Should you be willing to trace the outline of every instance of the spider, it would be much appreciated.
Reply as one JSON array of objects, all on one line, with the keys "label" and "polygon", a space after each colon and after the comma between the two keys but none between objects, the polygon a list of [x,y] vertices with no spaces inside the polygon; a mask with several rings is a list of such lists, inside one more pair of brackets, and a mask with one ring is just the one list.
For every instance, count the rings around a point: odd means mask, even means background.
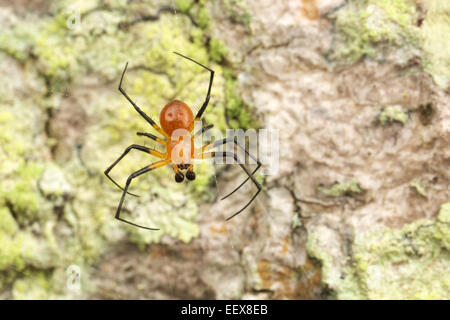
[{"label": "spider", "polygon": [[[181,183],[185,177],[189,180],[195,180],[194,166],[191,162],[192,159],[233,158],[240,166],[248,177],[236,188],[220,200],[225,199],[234,193],[250,179],[254,183],[258,190],[246,205],[238,211],[226,219],[226,222],[247,208],[261,191],[261,186],[253,176],[262,165],[260,161],[250,153],[233,138],[225,138],[205,145],[200,148],[194,148],[194,139],[213,127],[213,125],[206,125],[193,134],[194,121],[200,121],[208,105],[215,71],[190,58],[174,51],[175,54],[193,62],[210,72],[209,86],[204,103],[194,118],[192,110],[184,102],[177,100],[172,101],[165,105],[160,114],[160,127],[143,111],[137,105],[128,95],[122,87],[123,79],[128,65],[127,61],[119,83],[119,91],[131,104],[138,113],[158,132],[165,138],[161,138],[149,133],[137,132],[137,135],[147,137],[166,148],[165,154],[141,145],[134,144],[127,147],[120,157],[103,172],[115,185],[123,191],[116,213],[115,218],[121,221],[137,227],[149,230],[161,230],[157,228],[149,228],[121,218],[120,214],[126,194],[139,196],[128,191],[131,182],[137,177],[168,164],[172,164],[175,175],[175,181]],[[121,187],[108,173],[133,149],[147,153],[161,159],[131,174],[126,180],[125,187]],[[234,152],[219,152],[210,150],[228,143],[233,143],[242,150],[258,164],[251,174]],[[180,136],[179,131],[188,133]]]}]

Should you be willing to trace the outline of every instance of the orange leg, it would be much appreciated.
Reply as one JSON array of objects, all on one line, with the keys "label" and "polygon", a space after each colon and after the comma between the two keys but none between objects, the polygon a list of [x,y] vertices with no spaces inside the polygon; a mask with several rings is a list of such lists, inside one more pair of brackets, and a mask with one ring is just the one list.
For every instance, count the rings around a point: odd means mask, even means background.
[{"label": "orange leg", "polygon": [[137,132],[137,135],[140,136],[145,136],[161,144],[162,145],[167,146],[167,141],[164,140],[159,138],[152,134],[148,133]]}]

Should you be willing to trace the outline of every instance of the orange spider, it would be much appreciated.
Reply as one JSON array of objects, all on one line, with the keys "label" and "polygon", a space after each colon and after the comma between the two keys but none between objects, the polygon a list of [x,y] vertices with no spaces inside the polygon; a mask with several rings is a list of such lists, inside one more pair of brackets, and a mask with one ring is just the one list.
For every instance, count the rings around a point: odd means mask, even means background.
[{"label": "orange spider", "polygon": [[[213,125],[206,126],[194,134],[192,134],[194,127],[194,121],[199,121],[209,102],[214,75],[214,71],[192,59],[174,51],[174,53],[195,63],[200,66],[210,71],[210,80],[206,98],[202,106],[194,119],[192,110],[183,102],[176,100],[169,102],[162,110],[160,114],[160,127],[135,104],[122,87],[122,83],[128,64],[127,63],[121,77],[119,85],[119,90],[133,106],[138,113],[157,131],[165,138],[161,138],[149,133],[138,132],[137,135],[141,136],[145,136],[155,141],[165,147],[166,151],[162,153],[144,146],[134,144],[128,147],[118,159],[105,170],[105,175],[118,187],[123,191],[123,193],[116,212],[115,218],[131,225],[150,230],[160,230],[156,228],[148,228],[126,220],[120,217],[120,214],[126,194],[138,196],[127,191],[132,180],[137,177],[152,170],[159,168],[168,164],[172,164],[175,175],[175,181],[179,183],[183,181],[185,176],[181,170],[186,170],[186,178],[189,180],[195,180],[195,175],[191,161],[193,159],[226,158],[233,158],[241,167],[248,176],[239,186],[226,196],[222,198],[222,200],[231,195],[250,179],[251,179],[256,186],[258,190],[246,205],[227,219],[227,221],[246,209],[261,191],[261,186],[252,175],[261,167],[260,161],[253,156],[234,139],[227,138],[205,145],[198,149],[194,147],[194,139],[213,127]],[[145,152],[162,159],[143,168],[131,174],[128,178],[124,189],[110,177],[109,173],[116,164],[132,149],[136,149]],[[251,174],[242,163],[234,152],[206,152],[212,149],[230,142],[232,142],[242,150],[258,164],[255,169]]]}]

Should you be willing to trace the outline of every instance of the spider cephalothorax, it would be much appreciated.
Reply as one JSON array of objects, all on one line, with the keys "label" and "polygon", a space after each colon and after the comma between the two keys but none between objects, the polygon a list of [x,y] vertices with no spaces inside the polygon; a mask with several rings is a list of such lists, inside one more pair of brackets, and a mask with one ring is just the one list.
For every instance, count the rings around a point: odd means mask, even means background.
[{"label": "spider cephalothorax", "polygon": [[[160,230],[158,229],[145,227],[126,220],[120,217],[121,210],[126,194],[136,196],[135,194],[128,192],[131,181],[135,178],[150,171],[172,163],[176,182],[182,182],[186,176],[187,180],[194,180],[195,176],[193,163],[192,159],[207,159],[219,157],[226,158],[233,158],[241,167],[248,176],[237,188],[221,199],[224,199],[231,195],[250,179],[256,186],[258,190],[246,205],[227,219],[228,220],[232,218],[247,208],[256,197],[261,190],[261,186],[252,175],[260,168],[261,163],[234,139],[224,139],[207,144],[197,149],[194,145],[194,138],[201,135],[207,130],[212,128],[212,125],[206,126],[197,132],[193,133],[194,125],[194,121],[200,121],[204,111],[208,105],[214,76],[214,71],[192,59],[176,52],[174,53],[197,64],[210,72],[210,79],[207,94],[203,104],[194,118],[193,113],[187,104],[178,100],[171,101],[163,108],[160,114],[160,127],[146,114],[141,110],[127,94],[122,87],[122,82],[127,68],[128,62],[126,65],[119,83],[119,90],[133,106],[138,113],[158,132],[165,138],[161,138],[149,133],[138,132],[137,135],[147,137],[155,141],[165,148],[165,152],[163,153],[144,146],[134,144],[128,147],[118,159],[105,170],[105,175],[117,186],[123,191],[122,196],[117,209],[115,217],[120,220],[129,224],[146,229],[153,230]],[[115,182],[108,174],[116,164],[132,149],[136,149],[150,154],[161,159],[131,174],[128,178],[124,188]],[[233,143],[242,150],[258,164],[256,168],[251,174],[247,169],[233,152],[225,152],[211,151],[211,149],[227,144],[225,143]]]}]

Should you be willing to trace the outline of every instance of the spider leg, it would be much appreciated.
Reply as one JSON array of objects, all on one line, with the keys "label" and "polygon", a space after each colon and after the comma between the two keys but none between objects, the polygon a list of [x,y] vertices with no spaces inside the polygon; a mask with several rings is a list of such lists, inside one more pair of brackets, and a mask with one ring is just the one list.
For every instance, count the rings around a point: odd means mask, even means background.
[{"label": "spider leg", "polygon": [[244,210],[250,205],[260,192],[262,188],[261,186],[256,180],[250,173],[244,165],[240,162],[238,157],[236,154],[229,152],[212,152],[204,154],[203,153],[203,158],[222,157],[224,158],[231,157],[238,163],[247,175],[252,181],[254,183],[258,190],[255,194],[245,206],[231,216],[226,219],[226,221],[228,221],[240,213]]},{"label": "spider leg", "polygon": [[[205,132],[208,130],[212,129],[214,126],[215,125],[211,124],[203,127],[194,134],[191,134],[191,143],[194,144],[196,143],[195,139],[200,136]],[[203,149],[197,148],[194,151],[194,158],[202,159],[202,158],[201,154],[205,151]]]},{"label": "spider leg", "polygon": [[165,165],[171,162],[171,160],[161,160],[143,168],[135,172],[129,176],[126,182],[123,194],[119,203],[115,217],[116,219],[134,226],[149,230],[160,230],[156,228],[151,228],[145,227],[135,223],[131,222],[120,217],[120,214],[125,197],[128,192],[127,191],[128,188],[132,180],[137,177],[152,170],[156,169]]},{"label": "spider leg", "polygon": [[154,135],[149,133],[137,132],[137,135],[140,136],[144,136],[149,138],[165,146],[167,145],[167,143],[166,141],[159,138]]},{"label": "spider leg", "polygon": [[171,138],[143,111],[138,107],[134,101],[130,98],[122,87],[122,84],[125,73],[127,69],[128,63],[129,62],[127,62],[121,77],[119,85],[119,90],[133,106],[138,113],[151,125],[160,133],[167,139]]},{"label": "spider leg", "polygon": [[201,135],[208,130],[209,130],[215,126],[212,124],[208,125],[203,127],[194,134],[193,137],[196,137]]},{"label": "spider leg", "polygon": [[[155,150],[142,146],[134,144],[130,146],[126,148],[126,149],[119,158],[110,165],[104,172],[105,175],[119,188],[123,191],[125,190],[115,181],[109,176],[109,172],[113,169],[114,166],[118,164],[132,149],[136,149],[140,151],[148,153],[155,156],[163,159],[166,158],[162,154]],[[128,192],[127,193],[134,196],[139,197],[138,195]]]},{"label": "spider leg", "polygon": [[[257,162],[257,166],[253,171],[251,174],[253,176],[262,165],[262,163],[255,157],[246,150],[246,148],[241,145],[234,139],[230,138],[226,138],[226,139],[219,140],[214,142],[215,143],[208,144],[202,147],[202,152],[204,152],[212,148],[219,147],[217,146],[223,145],[229,142],[234,142],[234,144],[238,146],[240,149],[244,150],[247,155]],[[225,196],[220,199],[223,200],[230,196],[243,186],[249,179],[249,177],[248,177],[237,187],[231,192]]]},{"label": "spider leg", "polygon": [[195,118],[195,120],[199,120],[208,105],[210,99],[210,95],[214,77],[214,71],[211,69],[203,65],[191,58],[183,55],[177,52],[173,52],[176,54],[195,63],[200,66],[209,71],[210,71],[210,78],[209,85],[206,97],[204,102],[202,106],[198,112]]},{"label": "spider leg", "polygon": [[[225,145],[227,143],[232,142],[241,149],[245,151],[245,153],[255,161],[257,162],[257,166],[250,175],[253,176],[261,166],[262,164],[258,159],[247,151],[246,148],[239,144],[236,139],[230,138],[226,138],[221,140],[213,142],[213,147],[217,147],[221,145]],[[243,186],[250,178],[251,177],[248,177],[237,187],[231,192],[225,196],[220,199],[223,200],[230,196]]]}]

